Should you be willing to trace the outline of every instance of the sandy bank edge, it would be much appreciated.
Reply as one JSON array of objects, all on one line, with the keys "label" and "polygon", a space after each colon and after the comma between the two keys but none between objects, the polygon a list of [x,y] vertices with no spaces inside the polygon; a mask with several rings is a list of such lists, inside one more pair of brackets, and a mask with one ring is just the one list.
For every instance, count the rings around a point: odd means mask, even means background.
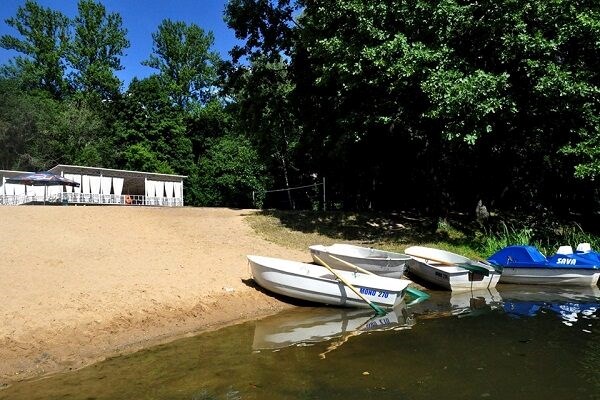
[{"label": "sandy bank edge", "polygon": [[128,353],[206,330],[210,330],[271,314],[292,306],[280,301],[256,288],[251,278],[246,257],[249,253],[309,261],[308,253],[290,250],[266,241],[256,235],[245,221],[244,217],[256,211],[210,208],[84,207],[29,206],[0,208],[0,270],[0,388],[13,382],[81,368],[112,356]]}]

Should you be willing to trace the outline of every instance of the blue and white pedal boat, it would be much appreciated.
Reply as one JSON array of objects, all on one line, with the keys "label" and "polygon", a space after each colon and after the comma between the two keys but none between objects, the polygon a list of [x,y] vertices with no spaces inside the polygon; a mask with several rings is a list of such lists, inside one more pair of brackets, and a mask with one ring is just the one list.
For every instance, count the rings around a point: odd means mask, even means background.
[{"label": "blue and white pedal boat", "polygon": [[527,245],[513,245],[503,248],[491,256],[486,260],[496,266],[502,268],[502,273],[500,277],[500,283],[577,286],[592,286],[597,285],[600,274],[600,260],[595,252],[574,252],[570,246],[561,246],[555,254],[548,258],[535,247]]}]

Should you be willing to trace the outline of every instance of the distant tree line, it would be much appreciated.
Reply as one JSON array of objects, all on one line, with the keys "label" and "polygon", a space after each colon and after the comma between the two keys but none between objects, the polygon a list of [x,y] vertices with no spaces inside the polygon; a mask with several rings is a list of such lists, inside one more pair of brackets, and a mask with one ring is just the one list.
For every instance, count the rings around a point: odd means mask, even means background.
[{"label": "distant tree line", "polygon": [[600,194],[596,179],[600,173],[600,6],[595,2],[551,1],[469,1],[229,0],[224,11],[225,20],[244,44],[231,49],[229,60],[222,60],[212,49],[214,36],[197,25],[164,19],[153,35],[154,48],[144,64],[157,70],[150,78],[133,79],[126,90],[115,74],[129,43],[121,17],[94,0],[79,0],[78,14],[73,20],[32,0],[26,0],[14,17],[5,21],[19,34],[0,37],[0,45],[21,54],[2,68],[0,87],[0,169],[42,169],[63,163],[188,175],[186,201],[194,205],[250,207],[257,205],[322,209],[320,190],[309,190],[277,199],[265,193],[266,189],[302,186],[327,179],[327,209],[383,210],[414,209],[441,217],[452,210],[473,213],[479,200],[492,210],[592,216],[599,210]]}]

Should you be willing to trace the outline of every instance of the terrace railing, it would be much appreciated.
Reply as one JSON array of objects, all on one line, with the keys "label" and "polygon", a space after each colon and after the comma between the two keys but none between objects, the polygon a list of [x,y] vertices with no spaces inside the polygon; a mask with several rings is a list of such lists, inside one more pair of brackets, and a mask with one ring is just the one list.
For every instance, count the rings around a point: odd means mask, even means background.
[{"label": "terrace railing", "polygon": [[[142,206],[150,206],[179,207],[183,206],[183,198],[152,197],[141,195],[125,195],[80,193],[68,192],[61,193],[48,195],[45,200],[46,204],[56,204],[107,205]],[[32,203],[43,203],[44,199],[39,196],[31,195],[0,195],[0,205],[16,205]]]}]

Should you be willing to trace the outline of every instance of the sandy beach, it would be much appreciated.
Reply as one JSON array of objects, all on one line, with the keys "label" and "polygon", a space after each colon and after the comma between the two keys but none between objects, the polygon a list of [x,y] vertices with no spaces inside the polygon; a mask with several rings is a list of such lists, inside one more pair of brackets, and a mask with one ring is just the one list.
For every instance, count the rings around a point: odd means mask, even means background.
[{"label": "sandy beach", "polygon": [[115,355],[126,353],[184,336],[270,314],[291,306],[263,293],[254,286],[246,258],[247,254],[259,254],[310,262],[309,253],[281,247],[266,241],[255,234],[243,218],[254,211],[217,208],[175,208],[64,206],[0,207],[0,386],[11,382],[79,368]]}]

